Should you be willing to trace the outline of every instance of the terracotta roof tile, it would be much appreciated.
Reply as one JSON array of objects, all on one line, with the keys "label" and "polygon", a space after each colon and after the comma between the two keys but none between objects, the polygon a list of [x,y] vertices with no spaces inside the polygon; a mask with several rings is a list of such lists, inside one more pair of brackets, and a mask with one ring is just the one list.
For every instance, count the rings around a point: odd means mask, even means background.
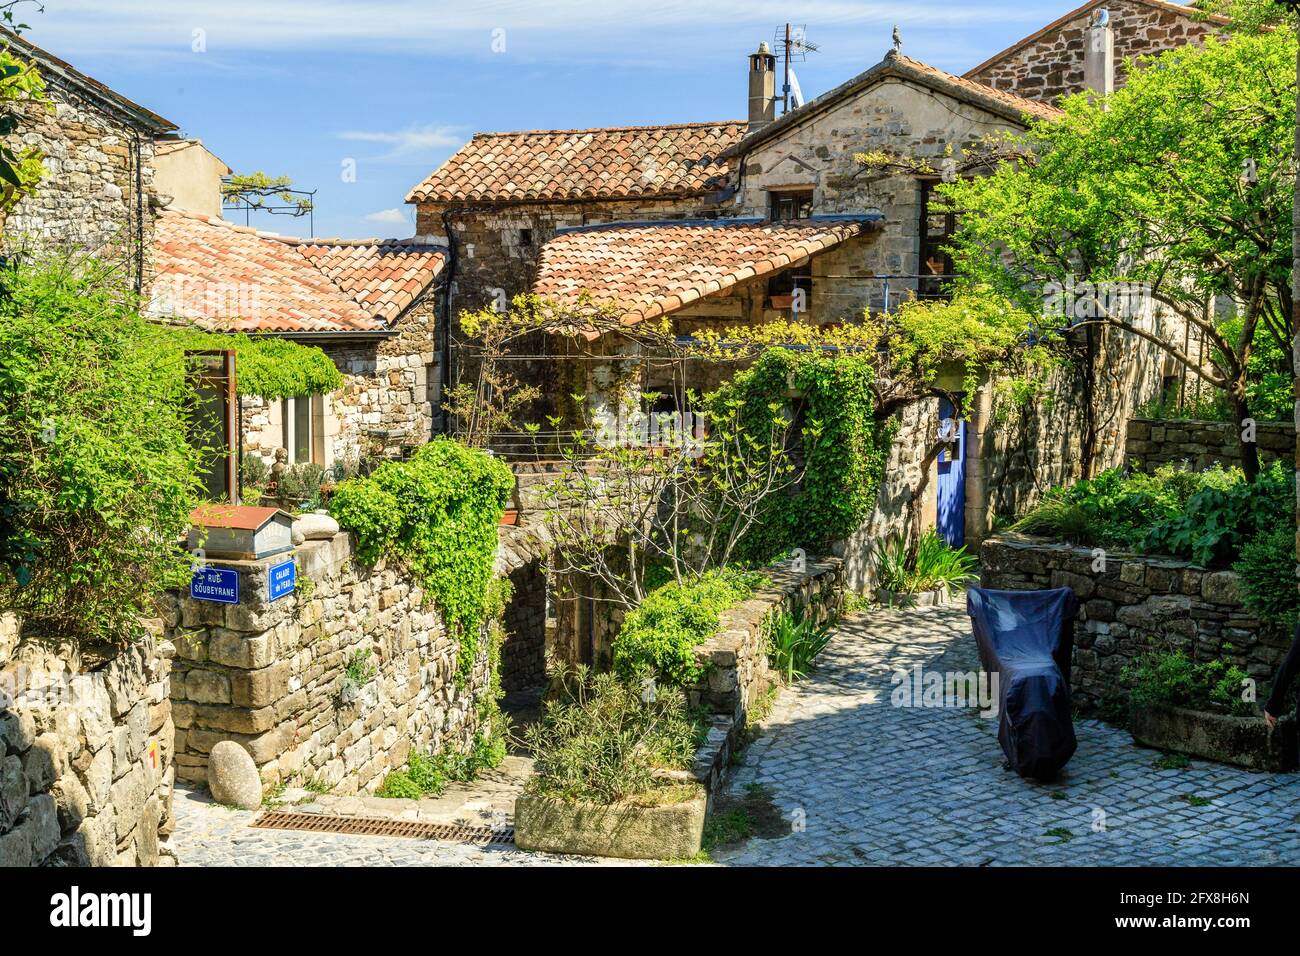
[{"label": "terracotta roof tile", "polygon": [[596,303],[616,305],[622,312],[621,322],[626,325],[668,314],[701,298],[725,290],[745,280],[765,275],[877,228],[878,216],[849,219],[764,222],[616,225],[560,233],[543,247],[534,293],[562,304],[576,304],[581,294],[588,293]]},{"label": "terracotta roof tile", "polygon": [[739,121],[713,123],[478,134],[407,195],[407,202],[431,201],[526,201],[633,198],[705,194],[715,189],[730,171],[730,164],[717,160],[720,153],[742,139],[746,123]]},{"label": "terracotta roof tile", "polygon": [[445,261],[445,248],[401,240],[309,240],[275,235],[192,214],[165,210],[159,215],[155,237],[151,313],[184,318],[211,330],[262,332],[380,332],[399,317],[436,278]]}]

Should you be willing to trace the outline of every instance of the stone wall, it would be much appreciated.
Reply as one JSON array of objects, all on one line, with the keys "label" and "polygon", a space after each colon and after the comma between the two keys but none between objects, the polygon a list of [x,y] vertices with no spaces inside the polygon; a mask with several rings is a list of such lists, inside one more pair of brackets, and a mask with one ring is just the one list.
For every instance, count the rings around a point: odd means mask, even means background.
[{"label": "stone wall", "polygon": [[[1093,10],[1091,6],[1029,42],[977,67],[968,75],[971,79],[1033,99],[1048,102],[1084,89],[1084,57],[1087,28]],[[1102,5],[1109,11],[1114,34],[1115,87],[1123,85],[1129,59],[1185,45],[1221,31],[1215,24],[1195,20],[1186,12],[1161,3],[1136,2],[1132,0],[1110,0]]]},{"label": "stone wall", "polygon": [[[1226,466],[1240,465],[1240,433],[1234,423],[1192,420],[1168,420],[1133,418],[1128,421],[1125,449],[1126,461],[1133,469],[1151,471],[1165,463],[1189,463],[1199,471],[1218,463]],[[1292,422],[1260,422],[1255,426],[1260,464],[1267,465],[1277,460],[1292,460],[1296,451],[1296,429]]]},{"label": "stone wall", "polygon": [[[388,770],[403,765],[412,746],[426,750],[468,744],[479,722],[476,707],[487,688],[488,666],[485,646],[463,688],[454,679],[457,645],[415,581],[382,562],[369,569],[355,559],[350,535],[341,532],[328,540],[308,541],[292,553],[254,562],[208,562],[240,572],[241,604],[224,605],[172,594],[165,603],[167,629],[178,650],[171,690],[176,731],[177,776],[190,781],[206,782],[207,756],[218,740],[236,740],[252,754],[267,789],[287,781],[318,781],[343,794],[375,790]],[[274,601],[268,601],[268,568],[291,558],[298,564],[298,590]],[[376,674],[358,688],[345,681],[345,671],[354,654],[368,652]]]},{"label": "stone wall", "polygon": [[19,144],[38,148],[44,155],[45,175],[34,193],[18,202],[3,224],[10,243],[32,240],[97,252],[110,242],[125,250],[133,279],[143,250],[151,247],[153,239],[153,134],[129,123],[115,111],[58,76],[46,72],[47,90],[53,110],[33,105],[24,107]]},{"label": "stone wall", "polygon": [[1076,630],[1072,680],[1077,701],[1090,706],[1124,690],[1120,675],[1126,665],[1149,652],[1180,648],[1195,659],[1223,657],[1241,666],[1250,677],[1263,684],[1271,680],[1291,641],[1290,635],[1265,628],[1243,608],[1238,596],[1236,575],[1230,571],[1208,571],[1183,561],[1108,552],[1103,571],[1094,571],[1094,551],[1008,533],[985,541],[981,550],[983,587],[1018,590],[1070,587],[1081,602],[1081,612]]},{"label": "stone wall", "polygon": [[173,750],[168,681],[172,645],[152,638],[113,653],[108,660],[89,660],[75,643],[19,639],[12,619],[0,636],[0,867],[35,866],[175,865],[175,856],[165,839],[172,829]]},{"label": "stone wall", "polygon": [[786,563],[767,570],[772,582],[741,604],[723,613],[717,635],[700,645],[696,652],[697,663],[706,670],[702,682],[687,689],[690,706],[705,706],[714,714],[730,717],[735,728],[745,728],[749,713],[781,679],[768,665],[765,625],[765,618],[782,611],[797,615],[810,615],[820,624],[838,619],[844,595],[843,564],[838,558],[808,559],[805,570],[797,571]]}]

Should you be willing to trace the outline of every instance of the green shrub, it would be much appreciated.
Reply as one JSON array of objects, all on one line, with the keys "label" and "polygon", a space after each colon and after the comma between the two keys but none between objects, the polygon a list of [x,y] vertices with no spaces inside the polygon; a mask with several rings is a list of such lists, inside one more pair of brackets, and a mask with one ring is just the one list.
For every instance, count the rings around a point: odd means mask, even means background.
[{"label": "green shrub", "polygon": [[1088,546],[1114,546],[1181,557],[1208,566],[1222,566],[1235,560],[1245,542],[1269,524],[1265,518],[1287,504],[1293,494],[1292,484],[1279,463],[1262,472],[1254,483],[1247,483],[1239,470],[1216,467],[1199,472],[1166,464],[1152,474],[1125,474],[1119,469],[1110,469],[1089,480],[1081,480],[1067,488],[1052,489],[1040,504],[1012,526],[1012,530]]},{"label": "green shrub", "polygon": [[404,799],[418,799],[424,796],[425,790],[412,779],[411,775],[406,770],[398,770],[388,773],[382,784],[376,792],[377,796],[385,798]]},{"label": "green shrub", "polygon": [[767,622],[767,635],[768,657],[771,665],[788,683],[804,678],[811,669],[815,658],[824,650],[831,638],[831,629],[827,626],[817,624],[813,618],[806,616],[795,617],[788,613],[783,612]]},{"label": "green shrub", "polygon": [[424,796],[440,796],[451,782],[472,782],[482,771],[499,766],[506,756],[505,727],[499,726],[490,736],[481,731],[476,733],[468,750],[464,752],[449,747],[433,754],[412,750],[405,768],[390,772],[377,792],[378,796],[390,798],[420,798]]},{"label": "green shrub", "polygon": [[1258,535],[1242,547],[1240,557],[1232,568],[1238,575],[1238,586],[1243,604],[1264,622],[1281,630],[1293,629],[1300,611],[1300,591],[1297,586],[1294,528],[1289,521],[1275,525],[1272,529]]},{"label": "green shrub", "polygon": [[978,560],[963,547],[954,549],[935,531],[929,530],[920,537],[915,555],[909,558],[906,541],[900,537],[891,537],[877,546],[876,553],[876,570],[882,588],[893,593],[913,593],[943,589],[953,591],[977,579],[973,572]]},{"label": "green shrub", "polygon": [[649,670],[661,681],[678,686],[695,683],[703,674],[695,659],[695,648],[718,631],[721,613],[750,596],[763,578],[760,574],[728,568],[709,572],[693,582],[666,584],[651,592],[639,606],[627,614],[612,647],[614,668],[625,678]]},{"label": "green shrub", "polygon": [[330,501],[330,513],[357,536],[359,559],[370,564],[386,556],[404,562],[418,578],[438,608],[447,626],[459,639],[456,679],[463,686],[481,649],[481,627],[485,622],[497,540],[497,528],[514,481],[508,465],[482,451],[470,449],[450,439],[438,438],[418,449],[408,461],[383,463],[367,477],[342,481]]},{"label": "green shrub", "polygon": [[1275,462],[1251,483],[1239,480],[1225,486],[1207,484],[1189,497],[1181,512],[1154,525],[1142,538],[1141,550],[1186,558],[1207,567],[1228,565],[1238,557],[1244,544],[1260,531],[1272,527],[1279,514],[1294,515],[1294,477],[1279,462]]},{"label": "green shrub", "polygon": [[1197,662],[1190,660],[1181,650],[1150,654],[1124,669],[1121,676],[1133,685],[1129,700],[1136,706],[1173,705],[1197,710],[1247,716],[1256,714],[1255,704],[1242,698],[1247,675],[1241,668],[1223,659]]},{"label": "green shrub", "polygon": [[541,719],[527,729],[525,736],[534,760],[534,773],[526,786],[533,792],[569,799],[608,803],[648,793],[667,785],[653,775],[656,769],[687,769],[691,763],[700,730],[689,717],[680,691],[660,689],[653,695],[644,693],[645,672],[626,679],[613,672],[592,676],[585,666],[560,670],[554,681],[555,696],[544,704]]},{"label": "green shrub", "polygon": [[153,598],[159,591],[184,585],[190,578],[189,557],[175,544],[189,526],[188,517],[202,489],[198,476],[199,454],[187,442],[188,411],[183,358],[167,331],[142,319],[129,296],[99,279],[92,268],[80,271],[66,265],[17,264],[0,271],[0,529],[0,607],[17,612],[28,628],[84,639],[122,641],[139,635],[139,618],[154,616]]}]

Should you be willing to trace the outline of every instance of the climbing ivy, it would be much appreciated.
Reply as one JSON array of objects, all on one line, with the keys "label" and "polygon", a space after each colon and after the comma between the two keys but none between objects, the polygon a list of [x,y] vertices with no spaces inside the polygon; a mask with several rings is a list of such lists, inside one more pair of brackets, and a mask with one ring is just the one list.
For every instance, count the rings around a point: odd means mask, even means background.
[{"label": "climbing ivy", "polygon": [[343,386],[343,378],[331,359],[320,349],[277,338],[252,337],[246,334],[209,333],[197,329],[164,327],[167,341],[179,350],[234,350],[236,354],[236,377],[238,394],[242,396],[258,396],[269,399],[328,393]]},{"label": "climbing ivy", "polygon": [[384,463],[368,476],[341,482],[330,503],[330,513],[345,527],[357,534],[358,558],[369,565],[385,557],[403,562],[417,577],[459,643],[456,667],[456,684],[463,686],[480,651],[481,633],[494,596],[491,587],[498,525],[514,480],[508,466],[485,452],[470,449],[450,439],[438,438],[417,450],[410,460]]},{"label": "climbing ivy", "polygon": [[805,467],[802,483],[790,494],[771,496],[763,502],[764,515],[750,530],[740,548],[743,559],[764,563],[797,547],[819,549],[848,536],[868,517],[874,504],[896,426],[876,419],[872,384],[874,374],[870,359],[865,355],[799,353],[782,348],[765,351],[756,362],[708,397],[709,406],[716,408],[739,399],[741,429],[748,434],[770,434],[775,420],[795,407],[794,432],[799,442],[793,452],[802,456]]}]

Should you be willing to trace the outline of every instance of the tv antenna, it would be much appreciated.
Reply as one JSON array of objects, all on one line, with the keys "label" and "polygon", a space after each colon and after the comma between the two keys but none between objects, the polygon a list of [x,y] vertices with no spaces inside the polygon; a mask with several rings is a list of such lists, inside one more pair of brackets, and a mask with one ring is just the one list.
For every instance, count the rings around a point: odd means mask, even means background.
[{"label": "tv antenna", "polygon": [[792,61],[804,61],[808,53],[817,51],[820,47],[807,39],[806,25],[794,25],[787,23],[782,27],[778,27],[774,38],[775,46],[780,52],[783,62],[783,83],[782,88],[783,114],[791,110],[791,97],[793,92],[797,101],[795,107],[802,105],[803,101],[802,93],[798,86],[797,77],[793,79],[793,88],[791,65]]}]

